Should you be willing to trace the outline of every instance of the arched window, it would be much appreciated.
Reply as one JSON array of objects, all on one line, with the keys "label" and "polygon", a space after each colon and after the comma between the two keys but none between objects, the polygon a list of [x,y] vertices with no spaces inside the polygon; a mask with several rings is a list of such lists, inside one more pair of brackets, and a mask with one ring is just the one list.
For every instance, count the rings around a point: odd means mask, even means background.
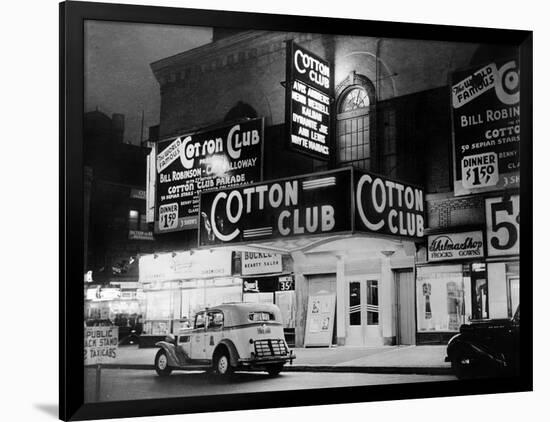
[{"label": "arched window", "polygon": [[374,90],[371,83],[365,78],[353,73],[341,85],[341,92],[338,99],[337,106],[337,159],[339,166],[346,166],[350,165],[361,169],[370,170],[373,152],[371,142],[371,107],[374,100]]}]

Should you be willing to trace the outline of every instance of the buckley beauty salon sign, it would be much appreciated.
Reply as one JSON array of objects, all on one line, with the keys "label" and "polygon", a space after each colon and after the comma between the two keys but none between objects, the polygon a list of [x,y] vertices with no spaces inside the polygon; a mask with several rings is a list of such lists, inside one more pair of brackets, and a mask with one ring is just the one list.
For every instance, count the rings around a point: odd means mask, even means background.
[{"label": "buckley beauty salon sign", "polygon": [[246,252],[242,252],[242,275],[252,275],[274,273],[278,273],[282,272],[282,255],[274,253],[254,252]]},{"label": "buckley beauty salon sign", "polygon": [[160,233],[197,228],[200,217],[198,213],[199,201],[198,193],[203,190],[217,189],[258,182],[262,177],[263,118],[247,120],[217,128],[176,137],[158,143],[156,159],[156,195],[155,232]]},{"label": "buckley beauty salon sign", "polygon": [[290,149],[312,156],[318,159],[327,160],[330,156],[330,147],[329,142],[331,134],[331,94],[333,87],[333,69],[329,62],[293,42],[289,41],[287,45],[286,107],[286,116],[288,143]]},{"label": "buckley beauty salon sign", "polygon": [[449,260],[472,259],[484,257],[484,250],[483,235],[482,231],[470,231],[468,232],[430,235],[428,237],[427,243],[428,247],[428,261],[432,262]]},{"label": "buckley beauty salon sign", "polygon": [[203,216],[199,231],[199,246],[244,242],[252,242],[309,235],[343,233],[355,230],[399,237],[421,238],[424,233],[424,192],[420,188],[369,173],[348,169],[333,171],[234,188],[230,190],[202,192],[200,200],[200,209]]}]

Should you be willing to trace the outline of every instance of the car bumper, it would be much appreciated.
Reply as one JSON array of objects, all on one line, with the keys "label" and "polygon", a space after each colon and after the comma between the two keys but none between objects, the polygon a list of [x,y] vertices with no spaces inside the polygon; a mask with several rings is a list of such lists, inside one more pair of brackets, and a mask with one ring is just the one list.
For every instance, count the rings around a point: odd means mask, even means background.
[{"label": "car bumper", "polygon": [[272,364],[291,363],[297,357],[292,350],[288,355],[279,356],[271,356],[257,357],[245,359],[239,359],[239,364],[243,366],[260,366]]}]

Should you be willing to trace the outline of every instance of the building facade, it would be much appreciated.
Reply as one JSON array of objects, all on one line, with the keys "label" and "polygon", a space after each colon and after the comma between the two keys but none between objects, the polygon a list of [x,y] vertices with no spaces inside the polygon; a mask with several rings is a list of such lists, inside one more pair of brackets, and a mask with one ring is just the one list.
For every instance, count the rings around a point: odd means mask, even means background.
[{"label": "building facade", "polygon": [[[457,193],[453,136],[457,138],[456,111],[453,101],[452,78],[457,72],[514,57],[517,51],[477,44],[258,31],[219,33],[210,44],[151,63],[151,68],[159,83],[161,98],[159,140],[180,141],[188,134],[202,134],[261,118],[262,166],[261,175],[250,180],[256,188],[278,192],[269,181],[280,180],[283,187],[300,175],[312,175],[300,185],[307,191],[331,177],[333,170],[353,168],[351,181],[342,188],[351,190],[349,224],[341,230],[321,232],[312,213],[323,209],[321,203],[298,204],[295,221],[280,214],[279,235],[292,226],[292,235],[284,238],[261,237],[267,232],[248,230],[249,238],[236,242],[197,242],[198,231],[214,238],[222,225],[217,216],[196,213],[196,228],[157,233],[154,253],[140,261],[140,280],[153,291],[169,290],[164,299],[150,299],[151,313],[144,319],[153,321],[155,312],[171,303],[161,318],[167,321],[158,334],[174,330],[175,325],[189,321],[198,307],[210,304],[210,298],[235,301],[247,300],[268,301],[278,304],[286,316],[288,337],[298,346],[339,344],[368,346],[398,344],[428,344],[445,342],[467,319],[509,316],[519,304],[519,250],[516,243],[519,233],[519,196],[517,186]],[[326,160],[303,154],[288,146],[288,46],[292,42],[331,64],[332,87],[327,105],[331,131],[327,140],[330,151]],[[374,176],[369,176],[375,205],[382,197],[401,201],[396,185],[407,195],[410,185],[421,188],[423,229],[412,234],[400,229],[386,233],[357,227],[359,219],[357,171],[370,175],[377,175],[389,192],[376,194]],[[163,256],[170,268],[177,268],[179,257],[189,253],[206,256],[212,248],[231,260],[219,278],[199,274],[189,278],[176,271],[169,275],[154,270],[156,258]],[[169,168],[170,153],[158,144],[150,158],[148,178],[148,212],[158,224],[159,210],[154,191],[161,186],[159,159]],[[220,296],[209,292],[218,283],[230,293]],[[226,228],[236,221],[235,213],[227,206]],[[253,270],[242,262],[255,259],[259,270]],[[202,194],[196,205],[205,210]],[[184,265],[195,265],[191,254]],[[220,186],[234,189],[238,183]]]}]

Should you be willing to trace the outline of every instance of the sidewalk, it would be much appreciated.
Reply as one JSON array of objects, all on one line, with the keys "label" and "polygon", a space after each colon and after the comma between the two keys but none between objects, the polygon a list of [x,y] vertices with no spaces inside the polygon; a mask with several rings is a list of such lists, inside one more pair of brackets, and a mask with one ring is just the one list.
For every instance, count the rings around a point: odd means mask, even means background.
[{"label": "sidewalk", "polygon": [[[452,373],[450,364],[445,362],[446,346],[431,346],[394,346],[372,347],[357,347],[343,346],[327,348],[293,348],[296,358],[292,365],[285,365],[285,371],[322,372],[347,372],[380,373],[426,374],[435,375]],[[136,346],[122,346],[118,348],[117,357],[111,366],[140,369],[152,368],[157,348],[148,348],[140,349]]]}]

